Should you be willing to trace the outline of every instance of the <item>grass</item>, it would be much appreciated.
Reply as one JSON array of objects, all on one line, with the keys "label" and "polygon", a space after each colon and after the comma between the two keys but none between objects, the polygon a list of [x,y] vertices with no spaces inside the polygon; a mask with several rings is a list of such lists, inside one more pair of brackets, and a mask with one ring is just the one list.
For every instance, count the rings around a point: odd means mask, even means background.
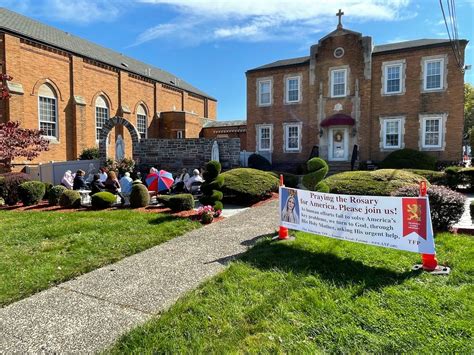
[{"label": "grass", "polygon": [[128,210],[111,211],[63,212],[26,212],[0,211],[0,307],[74,277],[141,251],[169,240],[199,226],[198,223],[164,214],[144,213]]},{"label": "grass", "polygon": [[240,261],[232,263],[228,269],[179,301],[159,318],[154,319],[132,331],[121,339],[110,352],[115,353],[320,353],[395,353],[473,353],[474,257],[474,241],[471,237],[446,233],[437,237],[438,258],[453,268],[450,276],[433,276],[426,273],[411,271],[411,266],[421,260],[417,254],[340,241],[298,232],[294,242],[274,242],[264,241],[246,253]]}]

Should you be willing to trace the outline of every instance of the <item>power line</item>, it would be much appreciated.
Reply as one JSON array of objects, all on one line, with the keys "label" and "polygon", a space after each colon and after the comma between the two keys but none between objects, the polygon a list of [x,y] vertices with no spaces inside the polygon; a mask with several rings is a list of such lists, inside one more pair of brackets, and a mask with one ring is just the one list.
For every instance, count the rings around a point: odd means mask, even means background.
[{"label": "power line", "polygon": [[455,6],[453,1],[447,0],[447,5],[449,13],[450,18],[451,32],[450,31],[443,5],[442,0],[439,0],[439,2],[442,12],[448,36],[454,56],[458,66],[463,73],[464,71],[464,66],[462,62],[462,56],[461,52],[459,48],[459,40],[457,36],[458,35],[456,22],[455,15]]}]

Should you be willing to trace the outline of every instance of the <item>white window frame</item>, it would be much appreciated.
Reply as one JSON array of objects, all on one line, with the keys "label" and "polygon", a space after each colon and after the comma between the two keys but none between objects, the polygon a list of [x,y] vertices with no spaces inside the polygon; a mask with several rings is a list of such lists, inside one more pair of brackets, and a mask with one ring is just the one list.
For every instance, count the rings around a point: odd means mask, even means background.
[{"label": "white window frame", "polygon": [[[348,69],[346,68],[335,68],[330,70],[330,84],[331,88],[330,89],[331,97],[333,98],[342,97],[346,97],[347,95],[347,85]],[[344,93],[340,95],[335,95],[334,90],[334,77],[336,72],[344,72]]]},{"label": "white window frame", "polygon": [[[140,138],[147,138],[148,129],[148,121],[146,113],[145,115],[141,113],[137,113],[137,129],[140,135]],[[140,130],[139,118],[144,118],[144,130],[142,133]]]},{"label": "white window frame", "polygon": [[[257,125],[257,150],[262,152],[265,151],[270,152],[272,151],[273,143],[273,125],[269,124],[266,124],[262,125]],[[262,130],[265,129],[269,129],[269,147],[267,148],[262,148],[261,142]]]},{"label": "white window frame", "polygon": [[[445,138],[445,130],[446,114],[431,114],[429,115],[420,115],[420,146],[422,150],[434,150],[438,151],[440,150],[444,150]],[[438,120],[439,124],[438,140],[438,144],[434,145],[429,145],[425,144],[426,128],[426,122],[429,120]]]},{"label": "white window frame", "polygon": [[[257,100],[258,106],[262,107],[271,106],[273,102],[273,79],[271,78],[262,78],[257,80]],[[261,101],[262,95],[261,91],[261,87],[263,83],[268,83],[269,85],[269,101],[268,103],[264,103]]]},{"label": "white window frame", "polygon": [[[402,149],[403,147],[404,122],[405,118],[400,116],[401,117],[381,117],[380,121],[381,123],[381,131],[382,135],[381,140],[381,148],[384,150],[395,150]],[[393,122],[398,122],[398,145],[387,145],[387,124]]]},{"label": "white window frame", "polygon": [[[301,75],[294,75],[286,78],[285,79],[285,103],[288,104],[292,104],[301,102]],[[289,84],[290,80],[297,80],[298,93],[298,97],[297,100],[290,100],[289,97],[290,91]]]},{"label": "white window frame", "polygon": [[[43,135],[42,136],[48,139],[54,140],[58,140],[59,135],[58,118],[58,110],[57,97],[44,96],[40,95],[42,96],[38,96],[38,129],[42,130],[41,129],[41,122],[50,123],[54,123],[55,127],[55,136]],[[41,118],[41,107],[40,100],[43,99],[54,100],[54,107],[55,113],[54,122],[46,121],[42,121]]]},{"label": "white window frame", "polygon": [[[382,94],[387,96],[392,95],[399,95],[405,93],[405,60],[385,62],[382,65],[383,74],[382,77],[382,88],[383,86]],[[387,91],[388,87],[388,72],[389,68],[393,68],[394,67],[400,67],[400,74],[399,81],[400,83],[398,91]]]},{"label": "white window frame", "polygon": [[[99,141],[100,132],[98,132],[99,128],[101,131],[104,127],[98,127],[97,122],[98,124],[98,119],[97,110],[98,108],[105,109],[106,114],[106,118],[104,122],[105,124],[110,117],[110,109],[108,103],[106,99],[103,95],[100,95],[96,98],[94,107],[95,115],[95,128],[96,142],[100,142]],[[102,98],[105,103],[105,107],[97,105],[97,101],[99,97],[103,97]],[[107,141],[109,144],[109,137],[107,137]]]},{"label": "white window frame", "polygon": [[[445,65],[446,61],[444,56],[442,57],[437,56],[435,57],[426,57],[422,59],[423,61],[423,91],[427,92],[431,92],[442,91],[445,89],[446,85],[445,80],[446,80],[445,75]],[[428,64],[435,62],[440,62],[440,87],[432,88],[427,88],[427,84]]]},{"label": "white window frame", "polygon": [[[302,125],[301,123],[284,123],[284,151],[287,152],[300,152],[301,150]],[[297,147],[295,148],[290,148],[289,145],[289,134],[290,128],[294,128],[295,126],[298,130],[297,141]]]}]

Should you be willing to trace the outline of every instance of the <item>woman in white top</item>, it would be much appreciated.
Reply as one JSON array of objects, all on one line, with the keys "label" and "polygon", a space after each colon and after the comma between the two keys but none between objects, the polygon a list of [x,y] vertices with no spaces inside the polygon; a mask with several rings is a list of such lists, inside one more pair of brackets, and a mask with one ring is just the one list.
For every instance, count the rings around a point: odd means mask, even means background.
[{"label": "woman in white top", "polygon": [[74,176],[71,171],[72,170],[67,170],[64,175],[61,181],[61,185],[62,185],[69,189],[73,189]]},{"label": "woman in white top", "polygon": [[185,183],[185,185],[188,191],[192,193],[196,191],[193,191],[192,184],[195,182],[204,182],[204,180],[200,174],[199,170],[198,169],[194,169],[193,172],[193,176],[188,179]]}]

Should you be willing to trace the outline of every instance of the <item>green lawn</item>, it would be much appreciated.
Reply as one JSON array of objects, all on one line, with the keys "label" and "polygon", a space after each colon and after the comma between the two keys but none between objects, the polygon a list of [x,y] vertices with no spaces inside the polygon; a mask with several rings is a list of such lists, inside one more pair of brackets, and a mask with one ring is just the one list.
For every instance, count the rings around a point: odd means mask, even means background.
[{"label": "green lawn", "polygon": [[176,218],[166,214],[150,213],[142,213],[131,210],[118,210],[114,211],[54,212],[28,212],[0,211],[0,307],[56,284],[159,244],[183,234],[187,231],[198,227],[199,223],[186,219]]},{"label": "green lawn", "polygon": [[186,296],[161,316],[136,329],[121,339],[111,351],[117,353],[247,353],[262,352],[319,353],[323,352],[344,353],[374,352],[379,353],[407,352],[416,353],[473,353],[474,311],[474,239],[468,236],[456,236],[448,233],[437,236],[438,258],[453,268],[449,276],[434,276],[421,272],[412,272],[411,267],[421,259],[417,254],[344,242],[298,232],[296,241],[271,243],[267,240],[260,243],[222,273]]}]

